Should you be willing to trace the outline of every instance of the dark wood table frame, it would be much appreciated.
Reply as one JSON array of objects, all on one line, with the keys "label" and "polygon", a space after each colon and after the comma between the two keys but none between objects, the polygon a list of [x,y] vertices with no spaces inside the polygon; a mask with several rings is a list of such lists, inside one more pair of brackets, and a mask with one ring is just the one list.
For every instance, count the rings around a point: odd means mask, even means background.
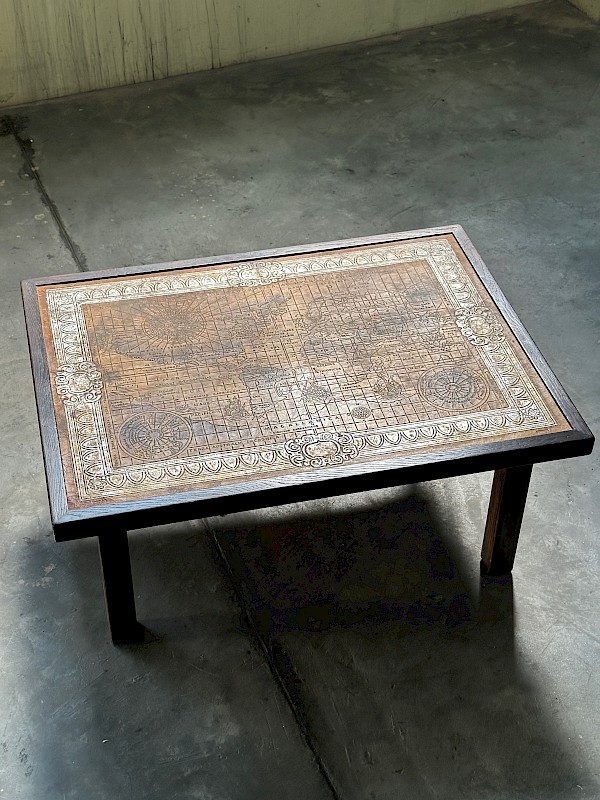
[{"label": "dark wood table frame", "polygon": [[[115,644],[142,641],[145,629],[137,622],[127,535],[128,530],[197,518],[484,471],[495,471],[481,557],[482,571],[490,575],[506,574],[512,570],[533,464],[591,453],[594,437],[526,331],[460,226],[447,227],[247,253],[36,279],[22,282],[22,290],[53,527],[57,542],[97,535],[104,581],[106,604],[112,639]],[[374,462],[320,469],[295,476],[285,475],[124,502],[107,503],[91,508],[71,509],[68,505],[39,306],[36,287],[102,280],[111,277],[136,276],[164,271],[267,259],[449,234],[454,236],[512,332],[570,426],[570,430],[531,437],[461,445],[438,452],[425,452]]]}]

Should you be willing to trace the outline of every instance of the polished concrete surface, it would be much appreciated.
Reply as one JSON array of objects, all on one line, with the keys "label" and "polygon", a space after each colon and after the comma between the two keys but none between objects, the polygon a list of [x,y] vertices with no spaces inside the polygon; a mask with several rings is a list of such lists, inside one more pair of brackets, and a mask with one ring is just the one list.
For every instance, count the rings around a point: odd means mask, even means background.
[{"label": "polished concrete surface", "polygon": [[390,800],[427,798],[592,800],[600,796],[599,455],[536,466],[512,582],[479,585],[479,554],[491,474],[478,475],[131,533],[130,538],[139,617],[157,637],[143,646],[115,648],[108,641],[95,540],[56,544],[52,539],[18,286],[23,277],[152,262],[461,222],[592,429],[599,427],[600,345],[600,30],[567,4],[558,1],[403,35],[397,38],[12,109],[0,127],[0,429],[1,565],[0,797],[25,800],[322,798]]}]

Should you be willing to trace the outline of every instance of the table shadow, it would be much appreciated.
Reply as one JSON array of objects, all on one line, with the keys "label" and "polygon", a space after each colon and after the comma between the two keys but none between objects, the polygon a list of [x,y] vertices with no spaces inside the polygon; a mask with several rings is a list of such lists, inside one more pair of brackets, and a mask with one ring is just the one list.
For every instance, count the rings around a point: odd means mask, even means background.
[{"label": "table shadow", "polygon": [[307,737],[343,798],[433,797],[490,798],[538,797],[549,798],[595,797],[599,788],[577,763],[576,732],[558,728],[556,708],[550,709],[552,688],[545,685],[534,663],[527,664],[515,644],[515,606],[512,578],[480,579],[478,554],[468,553],[437,510],[433,496],[425,485],[412,488],[409,495],[383,506],[334,515],[314,513],[270,519],[257,514],[255,523],[228,527],[226,519],[216,526],[215,545],[226,560],[229,578]]},{"label": "table shadow", "polygon": [[222,797],[231,800],[264,800],[265,796],[293,800],[306,796],[328,800],[331,793],[299,736],[280,735],[282,718],[291,732],[294,723],[262,657],[257,653],[239,622],[240,614],[206,548],[206,534],[186,524],[130,533],[133,574],[139,616],[156,638],[153,642],[115,647],[111,644],[104,607],[98,547],[95,539],[56,544],[48,530],[21,549],[20,575],[31,576],[19,594],[20,618],[9,655],[12,673],[4,676],[7,687],[3,735],[0,739],[5,792],[13,796],[62,800],[101,800],[126,797],[132,800],[158,800],[163,798]]},{"label": "table shadow", "polygon": [[[341,799],[462,797],[471,800],[516,798],[597,798],[598,786],[582,767],[576,732],[559,727],[556,708],[550,709],[551,692],[516,648],[513,588],[511,580],[479,585],[478,555],[467,551],[425,485],[398,492],[398,499],[335,514],[319,505],[254,514],[211,522],[212,536],[200,521],[131,534],[132,561],[140,619],[158,638],[150,644],[114,649],[108,642],[95,540],[61,544],[37,540],[24,551],[23,575],[44,574],[52,560],[54,581],[23,593],[22,608],[29,616],[23,671],[35,691],[22,707],[30,728],[30,752],[36,752],[36,767],[29,780],[36,797],[75,797],[68,787],[84,787],[88,798],[116,796],[125,789],[132,798],[163,797],[168,785],[179,797],[196,791],[252,799],[267,796],[295,798],[316,785],[299,760],[287,767],[290,784],[281,785],[271,759],[283,758],[275,743],[288,737],[275,702],[268,704],[265,696],[278,695],[250,677],[267,663],[293,709],[296,721]],[[224,595],[225,585],[239,604],[238,613]]]}]

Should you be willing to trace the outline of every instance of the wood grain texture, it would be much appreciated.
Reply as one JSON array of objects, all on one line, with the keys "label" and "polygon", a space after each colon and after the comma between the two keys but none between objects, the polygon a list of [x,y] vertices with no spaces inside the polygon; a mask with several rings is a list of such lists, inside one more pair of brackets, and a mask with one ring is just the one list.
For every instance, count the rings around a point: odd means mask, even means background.
[{"label": "wood grain texture", "polygon": [[113,644],[130,644],[144,641],[145,629],[137,622],[127,532],[121,530],[99,535],[98,540],[107,614],[111,637]]},{"label": "wood grain texture", "polygon": [[481,556],[482,570],[485,574],[492,576],[507,575],[512,571],[532,470],[532,464],[523,466],[497,470],[494,476]]},{"label": "wood grain texture", "polygon": [[[67,481],[71,486],[67,511],[64,484],[49,479],[53,520],[57,539],[96,534],[98,521],[109,516],[126,528],[210,513],[254,507],[361,489],[584,454],[592,449],[593,438],[458,225],[444,228],[254,253],[26,282],[24,294],[30,339],[39,340],[41,323],[32,294],[40,290],[43,305],[53,292],[74,293],[88,306],[76,329],[94,333],[85,358],[77,354],[73,367],[58,361],[49,346],[55,401],[48,409],[49,382],[41,362],[35,381],[49,472],[55,469],[57,417]],[[174,460],[169,484],[125,496],[109,486],[82,503],[73,495],[74,459],[69,456],[63,412],[91,391],[89,407],[104,420],[118,419],[104,443],[104,454],[139,481],[140,472]],[[524,427],[501,431],[467,430],[470,424],[509,406],[519,381],[530,388],[519,396],[522,410],[535,398],[536,411]],[[235,462],[242,440],[267,441],[287,455],[287,466]],[[210,447],[217,444],[222,462],[224,440],[229,472],[182,483],[180,466],[211,457]],[[411,428],[434,438],[430,441],[394,440],[382,449],[381,435]],[[450,287],[425,264],[434,252],[446,253]],[[128,385],[125,400],[101,399],[105,375],[118,386]],[[194,328],[181,306],[162,310],[164,300],[193,302],[186,310],[205,321]],[[505,366],[512,359],[517,385],[494,373],[493,358]],[[218,292],[230,305],[197,305]],[[134,297],[126,293],[154,281],[152,292]],[[45,314],[46,344],[58,334]],[[206,280],[200,296],[184,281]],[[307,276],[293,271],[306,263],[317,265]],[[238,342],[237,353],[223,354],[223,344]],[[360,276],[358,292],[343,280]],[[209,325],[206,307],[220,308]],[[125,315],[105,316],[120,303]],[[148,368],[155,374],[154,388],[148,388]],[[281,292],[300,281],[303,291]],[[186,365],[186,382],[180,382],[182,364]],[[367,255],[381,263],[360,263]],[[165,448],[157,461],[151,450]],[[172,326],[180,313],[185,324]],[[227,331],[227,314],[235,324]],[[240,422],[249,429],[240,437]],[[277,365],[269,360],[276,350]]]},{"label": "wood grain texture", "polygon": [[62,518],[67,512],[66,489],[51,387],[48,379],[49,369],[36,290],[32,282],[22,282],[22,295],[29,349],[33,375],[38,419],[40,426],[42,446],[48,493],[53,521]]},{"label": "wood grain texture", "polygon": [[524,358],[520,361],[492,304],[477,288],[448,236],[366,246],[211,269],[195,269],[40,289],[42,319],[66,477],[69,509],[92,506],[113,498],[126,500],[240,480],[295,473],[464,444],[561,431],[569,427],[559,410],[530,379]]}]

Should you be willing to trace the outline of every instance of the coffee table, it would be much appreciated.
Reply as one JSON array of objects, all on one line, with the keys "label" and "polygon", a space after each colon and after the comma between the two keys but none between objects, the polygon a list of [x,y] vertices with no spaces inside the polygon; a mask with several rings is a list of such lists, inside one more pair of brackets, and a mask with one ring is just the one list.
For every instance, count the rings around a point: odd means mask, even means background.
[{"label": "coffee table", "polygon": [[481,471],[495,471],[482,552],[482,570],[491,575],[511,572],[532,468],[536,462],[588,454],[594,445],[592,435],[459,225],[304,246],[23,281],[22,288],[53,528],[57,541],[98,536],[110,632],[115,643],[140,641],[144,630],[137,620],[126,531],[170,522]]}]

